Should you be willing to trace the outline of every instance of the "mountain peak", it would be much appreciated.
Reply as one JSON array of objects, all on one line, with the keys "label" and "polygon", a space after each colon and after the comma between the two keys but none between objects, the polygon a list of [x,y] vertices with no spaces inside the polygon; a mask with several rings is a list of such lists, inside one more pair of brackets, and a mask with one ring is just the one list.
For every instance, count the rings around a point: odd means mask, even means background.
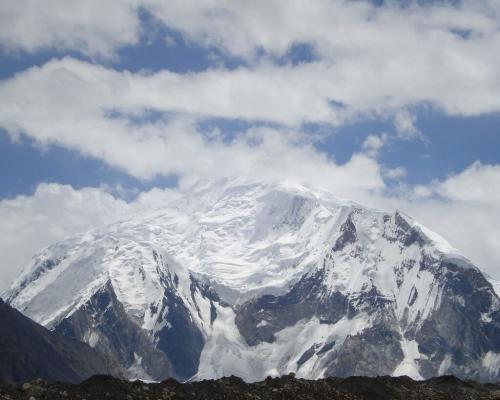
[{"label": "mountain peak", "polygon": [[[184,380],[194,375],[198,379],[237,374],[249,380],[290,372],[309,378],[337,375],[410,374],[416,378],[448,373],[484,379],[499,377],[495,359],[500,352],[500,301],[480,271],[445,240],[400,211],[390,213],[366,208],[328,193],[292,183],[246,183],[233,181],[218,183],[201,182],[192,189],[165,199],[161,207],[136,213],[130,219],[54,244],[38,254],[7,294],[7,301],[43,325],[80,339],[118,359],[133,377],[157,380],[170,375]],[[466,339],[475,335],[485,340]]]}]

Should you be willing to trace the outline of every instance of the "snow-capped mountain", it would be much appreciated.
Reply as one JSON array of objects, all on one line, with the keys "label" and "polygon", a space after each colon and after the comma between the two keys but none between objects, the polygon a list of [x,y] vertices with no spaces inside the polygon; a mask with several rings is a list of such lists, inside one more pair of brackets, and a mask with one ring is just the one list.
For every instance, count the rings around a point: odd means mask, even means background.
[{"label": "snow-capped mountain", "polygon": [[182,379],[214,378],[234,374],[250,381],[294,371],[299,377],[318,378],[330,375],[408,375],[417,379],[444,374],[485,380],[498,380],[500,373],[500,299],[481,272],[443,239],[400,212],[390,214],[338,199],[329,193],[290,184],[221,184],[200,186],[185,194],[173,196],[160,209],[141,211],[129,219],[50,246],[36,255],[5,296],[8,302],[44,326],[80,340],[116,359],[134,377],[157,380],[170,376]]}]

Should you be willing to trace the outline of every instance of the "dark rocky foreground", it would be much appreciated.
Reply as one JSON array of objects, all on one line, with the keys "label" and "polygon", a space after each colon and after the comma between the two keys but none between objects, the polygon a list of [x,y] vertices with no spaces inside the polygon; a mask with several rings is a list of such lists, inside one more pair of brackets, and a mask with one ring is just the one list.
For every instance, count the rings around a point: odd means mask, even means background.
[{"label": "dark rocky foreground", "polygon": [[481,384],[470,381],[462,381],[452,376],[445,376],[420,382],[414,381],[407,377],[392,378],[388,377],[369,378],[365,377],[331,378],[314,381],[299,379],[289,376],[278,378],[269,378],[261,382],[249,384],[235,377],[182,384],[170,379],[160,383],[147,384],[140,381],[130,382],[106,376],[95,376],[78,385],[57,383],[49,383],[39,380],[16,387],[8,385],[0,385],[0,400],[24,399],[28,400],[57,399],[110,399],[130,400],[137,399],[229,399],[233,400],[244,399],[365,399],[370,400],[409,399],[451,399],[455,400],[478,399],[500,399],[500,384]]},{"label": "dark rocky foreground", "polygon": [[86,344],[48,330],[28,318],[15,309],[9,306],[0,299],[0,381],[20,383],[39,377],[50,381],[79,382],[97,374],[111,374],[116,376],[125,377],[125,373],[115,361],[96,351]]}]

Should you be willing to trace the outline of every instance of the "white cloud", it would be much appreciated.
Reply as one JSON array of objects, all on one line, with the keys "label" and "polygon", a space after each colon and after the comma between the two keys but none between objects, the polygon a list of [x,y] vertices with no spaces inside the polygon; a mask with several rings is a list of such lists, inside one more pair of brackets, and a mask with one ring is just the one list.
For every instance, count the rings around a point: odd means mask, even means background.
[{"label": "white cloud", "polygon": [[[137,43],[140,37],[139,10],[147,9],[171,29],[178,30],[187,38],[208,47],[216,47],[232,55],[240,56],[250,60],[250,66],[233,71],[208,70],[198,74],[179,75],[166,72],[147,77],[124,74],[121,89],[126,95],[128,82],[132,91],[151,90],[149,104],[174,111],[186,111],[200,114],[251,120],[264,119],[286,124],[297,124],[305,121],[337,123],[361,115],[396,115],[396,122],[403,134],[416,134],[410,114],[401,111],[423,103],[432,105],[451,115],[476,115],[481,113],[500,111],[500,52],[495,51],[500,45],[500,13],[495,1],[464,2],[457,5],[440,2],[436,5],[399,6],[395,1],[379,8],[367,1],[318,0],[313,3],[306,0],[296,0],[285,3],[277,0],[244,2],[175,0],[167,2],[152,0],[137,1],[67,2],[48,1],[43,3],[17,0],[1,2],[0,43],[10,49],[21,49],[34,52],[43,47],[77,51],[102,57],[111,56],[123,45]],[[272,57],[284,56],[296,43],[306,43],[312,46],[318,58],[316,62],[296,66],[275,64]],[[118,79],[113,71],[102,73],[92,70],[101,78],[114,80]],[[330,107],[331,100],[345,107]],[[99,80],[89,80],[98,86]]]},{"label": "white cloud", "polygon": [[497,246],[500,241],[500,165],[484,165],[479,162],[475,162],[463,171],[440,181],[436,181],[428,185],[417,186],[408,198],[393,199],[385,202],[393,207],[399,207],[404,209],[411,215],[449,240],[451,244],[461,251],[485,271],[496,278],[500,278],[500,253]]},{"label": "white cloud", "polygon": [[406,211],[420,222],[439,233],[484,271],[495,278],[500,280],[500,255],[498,249],[498,244],[500,240],[500,211],[497,204],[481,204],[458,201],[448,201],[428,200],[401,204],[400,207]]},{"label": "white cloud", "polygon": [[[83,1],[69,0],[63,1],[5,0],[0,3],[0,42],[6,49],[33,52],[46,48],[75,51],[90,55],[107,56],[116,52],[122,45],[138,43],[141,33],[140,12],[147,10],[168,27],[180,32],[188,39],[205,46],[218,48],[230,54],[252,60],[263,54],[282,57],[295,43],[307,43],[313,46],[319,58],[336,61],[367,56],[383,63],[379,66],[398,70],[401,60],[409,68],[412,60],[414,67],[407,71],[410,78],[429,62],[429,56],[435,55],[434,65],[440,69],[442,61],[453,61],[453,57],[464,61],[463,55],[469,51],[479,52],[479,46],[497,39],[500,12],[496,0],[481,0],[473,2],[437,2],[429,4],[402,5],[397,2],[388,2],[379,8],[369,1],[317,0],[313,3],[306,0],[292,0],[285,3],[278,0],[257,0],[250,2],[223,0],[215,2],[208,0],[91,0]],[[475,61],[470,61],[458,67],[464,71],[475,66]],[[438,51],[445,44],[449,52]]]},{"label": "white cloud", "polygon": [[[255,72],[244,68],[234,71],[210,70],[196,74],[179,74],[163,71],[151,75],[121,72],[69,58],[54,60],[41,67],[34,67],[0,84],[0,97],[7,106],[0,115],[0,124],[7,127],[23,124],[31,124],[26,131],[31,132],[39,128],[61,130],[66,122],[82,121],[88,125],[81,128],[88,131],[101,129],[120,121],[107,115],[111,110],[140,115],[146,109],[175,113],[184,113],[205,117],[238,118],[251,121],[264,120],[290,125],[297,125],[304,121],[333,122],[336,116],[328,103],[328,99],[308,91],[316,86],[318,91],[323,84],[321,78],[310,81],[309,77],[322,73],[320,67],[313,65],[299,69],[265,66]],[[56,117],[60,121],[49,126],[48,122]],[[101,124],[97,126],[89,125],[90,121]]]},{"label": "white cloud", "polygon": [[471,31],[472,36],[491,34],[498,26],[498,10],[496,1],[478,1],[473,4],[466,3],[454,4],[444,2],[424,5],[401,5],[396,2],[389,2],[384,6],[378,7],[368,1],[318,0],[313,3],[306,0],[291,0],[284,5],[280,0],[259,0],[250,2],[218,1],[174,0],[167,3],[160,0],[146,0],[142,4],[168,26],[178,30],[191,40],[209,46],[221,48],[231,54],[251,59],[263,51],[277,56],[285,54],[294,43],[309,43],[316,47],[322,57],[333,58],[340,53],[361,53],[372,47],[374,53],[382,50],[392,52],[389,45],[406,43],[412,46],[408,49],[398,46],[397,50],[411,50],[424,42],[417,38],[423,35],[425,39],[432,38],[430,45],[437,39],[453,39],[457,35],[450,30]]},{"label": "white cloud", "polygon": [[[497,1],[466,2],[455,4],[440,2],[436,4],[403,6],[393,1],[379,8],[367,1],[288,1],[285,7],[281,1],[268,1],[236,2],[232,1],[204,2],[179,0],[166,3],[152,0],[143,4],[167,25],[183,33],[185,37],[198,43],[219,48],[232,55],[240,56],[257,64],[264,54],[273,57],[286,55],[294,44],[306,43],[311,45],[320,61],[319,70],[310,69],[309,82],[313,82],[316,71],[323,84],[308,86],[308,91],[321,93],[324,97],[343,104],[355,114],[359,112],[385,112],[422,103],[430,103],[450,114],[472,115],[500,110],[499,78],[500,54],[494,50],[500,46],[500,14]],[[407,119],[401,123],[411,129]]]},{"label": "white cloud", "polygon": [[437,197],[445,200],[452,201],[475,203],[482,203],[492,205],[496,205],[500,204],[500,165],[493,165],[483,164],[479,161],[476,161],[460,173],[451,175],[446,179],[441,181],[437,180],[427,185],[418,185],[413,188],[413,195],[417,198],[433,198]]},{"label": "white cloud", "polygon": [[73,0],[47,0],[43,1],[31,0],[3,0],[0,4],[0,44],[6,50],[12,52],[22,51],[32,53],[42,50],[55,48],[59,51],[76,51],[94,58],[108,59],[113,57],[120,46],[138,44],[140,32],[140,21],[136,6],[131,2],[123,0],[87,0],[83,1]]},{"label": "white cloud", "polygon": [[390,169],[386,169],[383,171],[383,175],[385,178],[395,180],[400,179],[405,176],[406,176],[407,172],[406,168],[400,166],[395,168]]},{"label": "white cloud", "polygon": [[485,165],[478,161],[459,174],[450,177],[443,182],[435,185],[435,189],[438,194],[455,201],[485,203],[497,207],[500,203],[500,165]]},{"label": "white cloud", "polygon": [[[403,109],[396,112],[394,116],[394,126],[395,132],[391,133],[371,134],[365,138],[361,145],[361,150],[370,157],[377,158],[384,147],[395,141],[401,141],[417,139],[424,140],[428,140],[418,129],[415,125],[416,117],[406,110]],[[397,179],[403,177],[408,172],[402,167],[398,167],[390,170],[385,170],[384,176],[389,179]]]},{"label": "white cloud", "polygon": [[373,134],[368,135],[363,142],[361,146],[362,150],[370,157],[376,157],[387,142],[389,138],[388,134],[384,134],[379,135]]},{"label": "white cloud", "polygon": [[401,111],[397,112],[394,118],[394,124],[398,138],[402,139],[423,138],[422,133],[415,127],[416,117],[407,111],[402,109]]},{"label": "white cloud", "polygon": [[[267,121],[293,127],[303,122],[322,122],[339,123],[363,111],[369,114],[381,110],[390,111],[392,100],[384,105],[386,95],[383,87],[373,88],[373,79],[367,77],[365,82],[351,81],[352,85],[366,86],[371,100],[360,100],[356,108],[331,108],[330,100],[338,88],[345,87],[349,79],[333,74],[321,63],[282,67],[263,65],[253,70],[242,68],[232,71],[218,69],[184,75],[165,71],[151,74],[122,72],[68,58],[49,62],[41,67],[34,67],[0,83],[0,125],[14,135],[22,132],[42,144],[58,144],[100,159],[137,177],[149,178],[157,174],[181,174],[186,172],[186,160],[207,161],[207,155],[213,156],[211,140],[200,136],[193,127],[193,120],[215,117],[244,119],[250,122]],[[411,115],[395,109],[401,132],[411,132],[414,128]],[[150,110],[168,113],[170,119],[150,122],[147,115]],[[367,141],[365,149],[373,156],[378,151]],[[235,150],[243,145],[237,141],[232,144]],[[352,98],[345,103],[352,104],[357,100]],[[194,169],[203,164],[196,161]],[[495,95],[500,97],[500,89]]]},{"label": "white cloud", "polygon": [[55,184],[40,184],[32,196],[20,196],[13,199],[0,200],[0,253],[2,257],[0,291],[6,288],[10,281],[16,277],[20,270],[30,259],[33,254],[51,243],[98,226],[109,223],[123,216],[129,210],[129,206],[123,201],[118,199],[99,189],[90,188],[75,190],[71,186]]},{"label": "white cloud", "polygon": [[[299,101],[301,90],[290,89],[291,97],[280,102],[271,95],[272,86],[243,83],[232,86],[224,82],[229,72],[212,71],[196,76],[186,77],[166,72],[150,75],[122,73],[70,59],[50,62],[41,68],[35,67],[0,85],[0,102],[6,105],[0,109],[0,124],[12,134],[25,133],[43,145],[58,144],[100,159],[137,177],[149,178],[159,174],[195,175],[208,174],[215,176],[228,173],[227,165],[232,165],[231,173],[252,173],[253,168],[267,168],[268,173],[289,174],[319,179],[314,169],[318,164],[326,165],[330,175],[350,186],[377,188],[382,187],[376,163],[359,154],[346,167],[339,167],[312,148],[307,137],[297,133],[296,129],[251,128],[244,132],[235,133],[235,138],[229,142],[203,136],[196,130],[195,121],[187,115],[200,113],[227,116],[243,116],[247,111],[256,115],[280,117],[284,120],[306,113],[313,114],[310,104],[303,108],[302,103],[322,101],[306,98]],[[354,184],[335,173],[359,164],[366,166],[368,172]],[[133,122],[126,115],[140,119],[148,109],[174,112],[168,120]],[[124,114],[111,115],[113,110]]]}]

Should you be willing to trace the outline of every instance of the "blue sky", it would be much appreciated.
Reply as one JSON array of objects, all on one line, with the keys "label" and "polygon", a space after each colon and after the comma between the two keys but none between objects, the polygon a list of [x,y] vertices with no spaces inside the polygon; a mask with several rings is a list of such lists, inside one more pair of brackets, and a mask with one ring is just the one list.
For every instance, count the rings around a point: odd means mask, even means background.
[{"label": "blue sky", "polygon": [[78,223],[62,217],[45,240],[35,240],[46,228],[40,220],[51,221],[54,213],[75,212],[75,199],[91,198],[115,209],[126,209],[165,188],[186,188],[198,179],[241,178],[275,180],[291,179],[313,186],[319,186],[373,207],[405,210],[445,236],[492,275],[497,275],[500,214],[500,8],[495,0],[463,1],[348,2],[334,0],[296,1],[286,6],[280,1],[232,2],[200,2],[143,0],[138,2],[88,1],[80,3],[53,1],[38,4],[9,0],[0,5],[0,214],[5,221],[0,230],[5,237],[20,237],[19,241],[0,241],[0,250],[16,248],[9,262],[17,265],[27,260],[23,253],[75,233],[122,216],[103,209],[102,215],[82,216]]}]

